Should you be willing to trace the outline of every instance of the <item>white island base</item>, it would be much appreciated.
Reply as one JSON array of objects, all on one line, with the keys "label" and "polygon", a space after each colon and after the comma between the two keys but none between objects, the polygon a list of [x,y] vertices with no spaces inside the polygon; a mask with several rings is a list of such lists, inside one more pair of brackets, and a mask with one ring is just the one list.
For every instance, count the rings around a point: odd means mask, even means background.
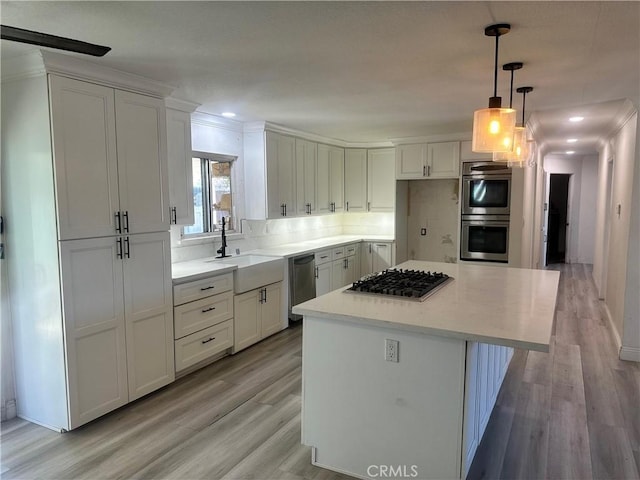
[{"label": "white island base", "polygon": [[[302,443],[313,448],[313,464],[360,478],[408,478],[431,479],[465,478],[488,421],[514,349],[519,348],[549,352],[559,278],[559,272],[429,262],[409,261],[397,267],[412,270],[444,272],[454,279],[422,303],[394,297],[347,293],[342,288],[294,307],[293,312],[304,315],[302,393]],[[398,341],[398,363],[386,360],[386,339]]]},{"label": "white island base", "polygon": [[[303,336],[303,384],[302,443],[314,448],[312,462],[318,466],[361,478],[427,478],[440,479],[465,477],[489,418],[513,351],[510,347],[491,345],[370,325],[305,316]],[[399,341],[399,363],[385,361],[385,342],[387,338]]]}]

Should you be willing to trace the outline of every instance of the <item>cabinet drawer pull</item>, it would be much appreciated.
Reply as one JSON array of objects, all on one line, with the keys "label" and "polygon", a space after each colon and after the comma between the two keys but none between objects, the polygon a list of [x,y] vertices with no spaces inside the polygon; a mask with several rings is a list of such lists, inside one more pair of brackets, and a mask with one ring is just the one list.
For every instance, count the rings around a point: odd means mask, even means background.
[{"label": "cabinet drawer pull", "polygon": [[200,343],[204,344],[208,343],[216,339],[214,338],[216,337],[211,337],[205,340],[201,340],[203,341]]},{"label": "cabinet drawer pull", "polygon": [[213,289],[216,287],[212,285],[213,286],[203,287],[205,288],[200,288],[201,291],[205,291],[208,290]]},{"label": "cabinet drawer pull", "polygon": [[203,308],[202,313],[205,313],[210,311],[215,310],[215,307],[209,307],[211,308],[204,309]]},{"label": "cabinet drawer pull", "polygon": [[322,259],[324,259],[328,257],[328,255],[323,255],[319,257]]}]

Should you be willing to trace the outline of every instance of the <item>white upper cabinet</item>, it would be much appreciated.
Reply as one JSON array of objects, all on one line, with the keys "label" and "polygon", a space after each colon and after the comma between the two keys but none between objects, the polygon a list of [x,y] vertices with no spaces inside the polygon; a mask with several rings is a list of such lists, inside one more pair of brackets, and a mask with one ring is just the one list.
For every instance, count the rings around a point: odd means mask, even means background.
[{"label": "white upper cabinet", "polygon": [[344,210],[344,185],[345,151],[343,148],[321,144],[318,144],[318,153],[316,182],[317,188],[317,192],[318,213],[332,213]]},{"label": "white upper cabinet", "polygon": [[427,164],[428,176],[431,178],[457,178],[460,174],[460,142],[456,141],[452,142],[447,142],[431,143],[427,144]]},{"label": "white upper cabinet", "polygon": [[166,231],[169,227],[169,208],[166,139],[166,113],[164,103],[162,99],[116,90],[115,94],[117,147],[120,209],[123,213],[123,228],[126,233],[137,233]]},{"label": "white upper cabinet", "polygon": [[170,211],[170,222],[179,225],[192,225],[194,221],[192,154],[191,127],[191,117],[189,112],[182,111],[167,108],[167,141]]},{"label": "white upper cabinet", "polygon": [[460,151],[460,142],[454,141],[452,142],[443,142],[399,145],[396,149],[396,179],[402,179],[448,178],[455,178],[459,177]]},{"label": "white upper cabinet", "polygon": [[395,179],[394,175],[395,165],[395,152],[394,148],[385,148],[368,150],[367,167],[367,197],[368,201],[367,206],[367,211],[380,212],[393,212],[395,207]]},{"label": "white upper cabinet", "polygon": [[61,240],[115,235],[116,231],[116,214],[120,209],[118,190],[118,170],[116,152],[116,140],[114,92],[111,88],[51,75],[49,79],[53,143],[59,236]]},{"label": "white upper cabinet", "polygon": [[296,212],[299,216],[317,213],[318,206],[316,191],[317,144],[306,140],[295,138],[296,158]]},{"label": "white upper cabinet", "polygon": [[345,149],[344,172],[344,190],[345,210],[348,212],[363,212],[367,210],[367,149]]},{"label": "white upper cabinet", "polygon": [[413,179],[426,177],[427,157],[427,144],[410,144],[408,145],[399,145],[396,149],[396,179]]},{"label": "white upper cabinet", "polygon": [[265,133],[266,153],[267,211],[268,218],[279,218],[296,215],[296,176],[295,172],[296,158],[295,138],[268,131]]},{"label": "white upper cabinet", "polygon": [[169,230],[168,188],[166,152],[166,123],[164,102],[160,99],[118,90],[72,79],[50,75],[51,118],[53,137],[59,236],[60,240],[106,236],[118,233],[137,233]]}]

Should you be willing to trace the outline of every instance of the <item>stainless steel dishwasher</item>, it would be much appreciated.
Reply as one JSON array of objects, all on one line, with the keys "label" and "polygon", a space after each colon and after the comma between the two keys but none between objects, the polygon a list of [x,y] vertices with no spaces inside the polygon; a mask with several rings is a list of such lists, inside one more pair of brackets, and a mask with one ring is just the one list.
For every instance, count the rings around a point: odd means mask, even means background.
[{"label": "stainless steel dishwasher", "polygon": [[310,254],[289,259],[289,319],[295,321],[300,320],[303,316],[292,313],[292,307],[316,297],[315,272],[315,267],[314,254]]}]

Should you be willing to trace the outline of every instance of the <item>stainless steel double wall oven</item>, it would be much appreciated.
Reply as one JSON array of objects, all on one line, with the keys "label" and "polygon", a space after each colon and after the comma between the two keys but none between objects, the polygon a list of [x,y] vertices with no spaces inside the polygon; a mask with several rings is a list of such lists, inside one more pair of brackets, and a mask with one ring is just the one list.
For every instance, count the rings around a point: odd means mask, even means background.
[{"label": "stainless steel double wall oven", "polygon": [[460,259],[465,260],[475,260],[499,262],[508,262],[511,185],[512,176],[511,169],[505,164],[488,161],[463,162],[463,171],[461,233],[461,246]]}]

